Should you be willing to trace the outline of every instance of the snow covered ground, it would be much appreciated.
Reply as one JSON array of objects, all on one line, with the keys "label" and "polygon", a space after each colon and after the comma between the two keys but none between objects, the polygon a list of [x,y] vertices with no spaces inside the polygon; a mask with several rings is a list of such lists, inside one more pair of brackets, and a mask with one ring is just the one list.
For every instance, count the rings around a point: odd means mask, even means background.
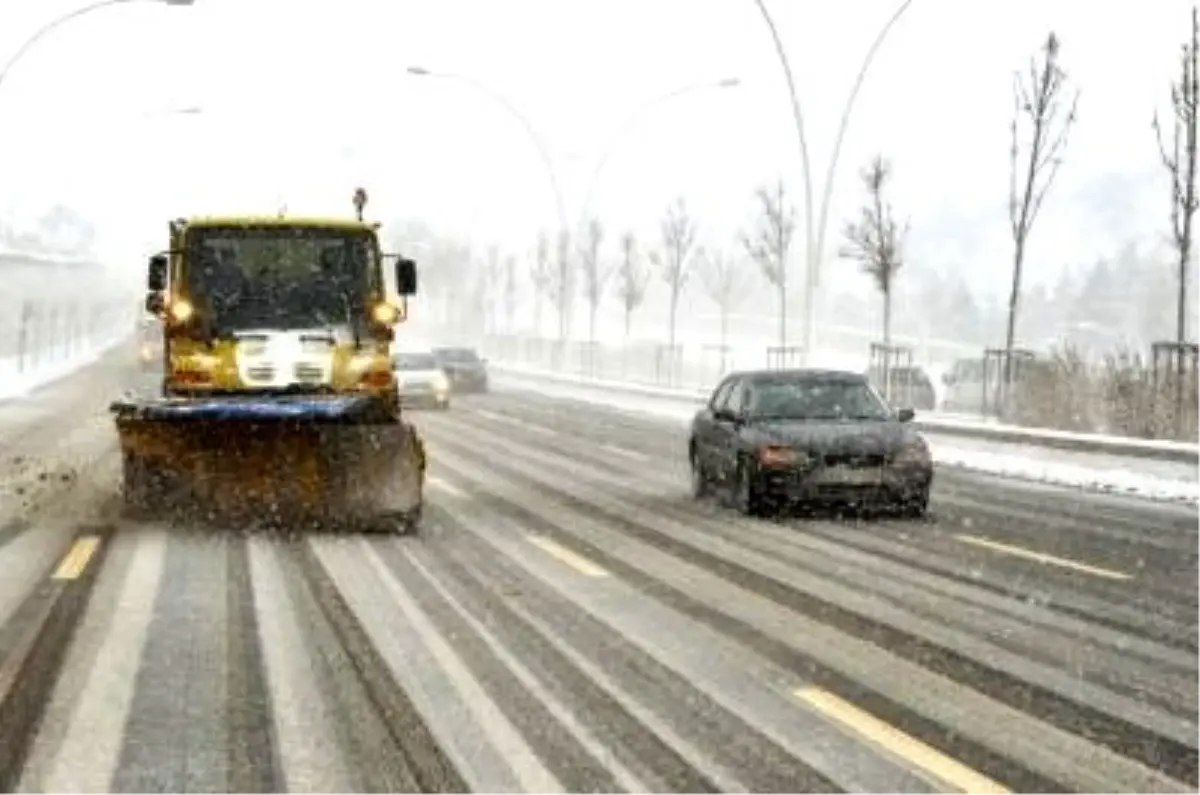
[{"label": "snow covered ground", "polygon": [[128,329],[92,340],[84,340],[69,354],[59,350],[45,357],[41,365],[21,372],[15,359],[0,359],[0,400],[10,399],[28,394],[39,387],[60,379],[93,363],[115,345],[128,338]]},{"label": "snow covered ground", "polygon": [[[1017,479],[1116,493],[1157,500],[1195,504],[1200,502],[1197,467],[1172,462],[1085,453],[966,437],[924,433],[934,458],[939,464]],[[682,424],[690,422],[701,399],[698,392],[694,404],[684,395],[664,389],[634,387],[638,391],[626,393],[607,388],[592,387],[583,382],[575,384],[498,370],[492,377],[497,386],[604,405],[618,410],[651,415]]]}]

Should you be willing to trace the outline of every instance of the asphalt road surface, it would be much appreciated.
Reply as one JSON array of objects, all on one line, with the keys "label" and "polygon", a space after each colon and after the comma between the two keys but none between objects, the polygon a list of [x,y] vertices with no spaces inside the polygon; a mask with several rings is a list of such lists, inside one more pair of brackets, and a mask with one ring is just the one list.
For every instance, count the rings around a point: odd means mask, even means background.
[{"label": "asphalt road surface", "polygon": [[119,518],[114,431],[103,408],[130,379],[125,352],[21,402],[0,405],[0,789],[31,791],[1195,791],[1197,787],[1197,520],[1195,511],[939,470],[928,520],[821,517],[750,520],[688,495],[682,429],[662,421],[511,391],[458,399],[449,412],[413,412],[428,441],[431,463],[426,522],[417,538],[300,535],[132,523]]}]

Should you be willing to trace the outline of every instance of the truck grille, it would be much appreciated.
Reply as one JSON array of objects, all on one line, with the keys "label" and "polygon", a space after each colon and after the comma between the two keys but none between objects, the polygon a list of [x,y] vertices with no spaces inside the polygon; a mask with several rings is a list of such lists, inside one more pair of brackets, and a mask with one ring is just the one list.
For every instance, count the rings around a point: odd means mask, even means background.
[{"label": "truck grille", "polygon": [[307,383],[318,383],[324,381],[324,374],[322,369],[316,365],[308,364],[297,364],[294,369],[295,379],[300,382]]},{"label": "truck grille", "polygon": [[250,379],[257,381],[272,381],[275,377],[275,368],[269,365],[260,365],[251,367],[246,371]]}]

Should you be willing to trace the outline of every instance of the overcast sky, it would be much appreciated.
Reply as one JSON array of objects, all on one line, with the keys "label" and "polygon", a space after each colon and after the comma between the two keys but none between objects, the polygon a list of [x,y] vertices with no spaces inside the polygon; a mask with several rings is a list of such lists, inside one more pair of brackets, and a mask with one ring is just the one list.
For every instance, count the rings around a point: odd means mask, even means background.
[{"label": "overcast sky", "polygon": [[[143,0],[80,16],[40,41],[0,87],[0,207],[23,218],[57,201],[70,205],[94,219],[108,248],[133,255],[162,244],[168,217],[212,211],[344,212],[355,184],[369,188],[375,217],[408,216],[517,250],[530,248],[538,229],[558,223],[549,177],[527,132],[488,91],[504,96],[532,124],[553,162],[569,222],[575,223],[599,156],[610,155],[593,188],[592,208],[615,232],[628,227],[653,236],[664,207],[676,194],[687,197],[710,245],[728,245],[750,216],[754,186],[781,175],[799,199],[802,173],[787,92],[767,28],[750,0],[202,0],[186,9]],[[856,108],[838,168],[827,248],[836,251],[839,226],[860,200],[856,172],[871,154],[882,151],[896,164],[896,207],[913,218],[912,259],[934,268],[963,266],[977,290],[1000,291],[1008,281],[1011,244],[1006,238],[1007,142],[1013,70],[1025,65],[1052,27],[1062,38],[1062,62],[1084,94],[1067,161],[1035,231],[1030,253],[1033,278],[1054,281],[1061,264],[1086,264],[1134,234],[1148,240],[1165,230],[1166,191],[1149,123],[1156,108],[1164,108],[1190,6],[1180,0],[916,0],[876,59]],[[792,64],[807,123],[818,196],[841,109],[864,52],[899,0],[768,0]],[[7,58],[34,30],[85,0],[0,0],[0,57]],[[647,110],[636,125],[624,126],[631,113],[661,94],[730,77],[743,81],[738,89],[702,88]],[[469,77],[485,86],[405,75],[412,64]],[[170,109],[202,106],[200,116],[172,116]],[[833,260],[832,272],[853,273],[853,266]]]}]

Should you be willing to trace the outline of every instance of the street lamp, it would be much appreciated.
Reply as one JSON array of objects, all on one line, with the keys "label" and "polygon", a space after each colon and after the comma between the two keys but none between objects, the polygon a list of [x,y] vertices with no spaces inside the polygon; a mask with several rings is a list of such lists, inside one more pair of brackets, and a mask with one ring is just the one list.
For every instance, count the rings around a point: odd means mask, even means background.
[{"label": "street lamp", "polygon": [[435,72],[420,66],[412,65],[407,68],[407,73],[413,76],[451,79],[466,83],[498,103],[521,125],[538,152],[546,172],[554,196],[560,229],[564,232],[568,229],[565,206],[557,173],[544,141],[527,118],[501,94],[479,81],[463,75],[448,73]]},{"label": "street lamp", "polygon": [[587,220],[593,193],[600,175],[619,141],[641,118],[652,110],[674,99],[700,90],[736,88],[742,84],[738,77],[730,77],[718,81],[693,84],[656,96],[641,105],[628,115],[610,138],[603,149],[589,180],[584,200],[582,204],[576,230],[578,236]]},{"label": "street lamp", "polygon": [[823,254],[833,180],[841,148],[851,113],[868,69],[880,47],[895,24],[912,3],[912,0],[904,0],[882,28],[870,46],[859,69],[855,82],[844,106],[823,186],[819,218],[815,230],[813,224],[812,191],[811,171],[802,114],[790,67],[776,28],[763,0],[754,0],[772,36],[777,54],[787,82],[798,136],[804,174],[806,225],[806,279],[803,354],[806,359],[810,357],[815,325],[813,314],[816,288],[819,284],[819,269]]},{"label": "street lamp", "polygon": [[77,18],[104,8],[138,2],[148,2],[171,6],[185,7],[193,5],[195,0],[98,0],[90,4],[65,13],[53,19],[44,25],[27,38],[0,70],[0,87],[4,84],[10,71],[24,56],[31,48],[47,35],[62,25]]}]

